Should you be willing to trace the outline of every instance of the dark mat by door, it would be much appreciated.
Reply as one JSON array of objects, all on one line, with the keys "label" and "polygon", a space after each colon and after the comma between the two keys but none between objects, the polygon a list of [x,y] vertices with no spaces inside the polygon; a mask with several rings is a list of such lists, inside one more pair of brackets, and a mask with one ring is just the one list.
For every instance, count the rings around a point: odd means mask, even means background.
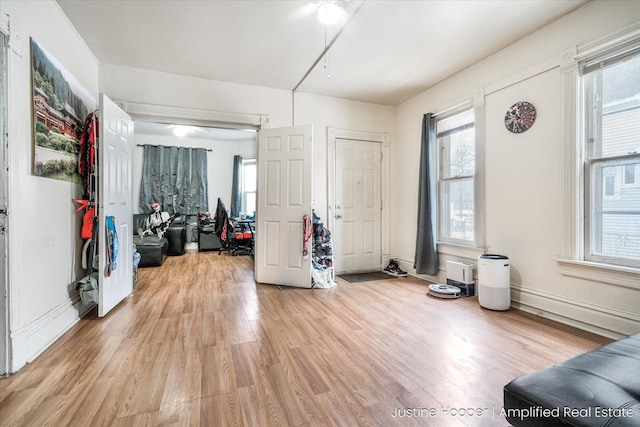
[{"label": "dark mat by door", "polygon": [[345,280],[350,283],[357,283],[362,282],[382,280],[389,279],[395,279],[396,277],[387,274],[383,272],[366,272],[368,273],[346,274],[342,274],[337,276]]}]

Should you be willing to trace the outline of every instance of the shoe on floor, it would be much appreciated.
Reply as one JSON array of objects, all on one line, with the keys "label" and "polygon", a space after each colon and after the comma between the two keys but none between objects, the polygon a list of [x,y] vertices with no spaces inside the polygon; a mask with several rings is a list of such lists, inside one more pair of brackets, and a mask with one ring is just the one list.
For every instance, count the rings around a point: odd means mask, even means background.
[{"label": "shoe on floor", "polygon": [[393,264],[395,265],[395,269],[399,276],[407,276],[407,272],[403,270],[400,268],[398,263],[396,260],[392,260]]},{"label": "shoe on floor", "polygon": [[382,270],[386,273],[393,276],[398,277],[402,277],[407,276],[407,272],[406,272],[399,268],[397,261],[390,259],[388,266]]}]

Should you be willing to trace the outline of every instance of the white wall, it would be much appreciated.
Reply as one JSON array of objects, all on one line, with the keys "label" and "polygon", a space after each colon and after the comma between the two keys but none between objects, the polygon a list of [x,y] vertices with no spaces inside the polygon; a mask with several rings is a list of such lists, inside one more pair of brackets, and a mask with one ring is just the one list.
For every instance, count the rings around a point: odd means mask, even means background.
[{"label": "white wall", "polygon": [[[245,139],[229,141],[228,140],[196,138],[187,136],[180,138],[172,136],[135,133],[135,144],[143,144],[195,148],[203,148],[211,151],[207,152],[208,196],[209,210],[212,216],[216,208],[217,198],[221,197],[228,207],[230,203],[233,175],[233,160],[235,155],[240,155],[246,158],[256,158],[257,152],[257,134],[240,131],[236,132],[246,133],[249,138]],[[143,147],[135,147],[132,160],[133,164],[132,174],[133,190],[133,206],[135,212],[140,212],[139,201],[140,187],[143,159]]]},{"label": "white wall", "polygon": [[[423,114],[436,111],[482,89],[485,94],[485,201],[486,251],[508,255],[511,261],[512,297],[516,306],[532,312],[613,337],[640,331],[640,290],[565,276],[560,273],[557,257],[567,256],[565,213],[569,195],[565,194],[566,165],[565,161],[564,76],[559,67],[562,53],[582,43],[599,38],[633,23],[640,17],[640,2],[591,2],[566,17],[546,27],[415,97],[398,107],[396,140],[392,146],[392,195],[392,204],[404,207],[391,216],[391,253],[399,258],[403,267],[412,272],[415,243],[418,179],[418,158],[420,150],[420,127]],[[511,134],[504,127],[504,114],[511,105],[520,100],[531,101],[537,108],[537,118],[533,128],[520,135]],[[450,257],[472,259],[483,251],[466,251],[448,248],[449,255],[441,256],[441,261]],[[440,281],[445,273],[441,270]]]},{"label": "white wall", "polygon": [[98,62],[71,26],[57,4],[51,1],[11,1],[2,3],[2,12],[9,15],[11,30],[9,61],[9,129],[8,158],[9,168],[8,199],[9,245],[9,266],[10,332],[13,344],[11,349],[12,371],[17,370],[34,357],[77,321],[83,309],[73,288],[82,271],[78,267],[80,256],[80,215],[75,215],[71,199],[81,195],[80,185],[39,177],[32,175],[32,107],[30,59],[30,36],[53,55],[97,98],[98,84]]},{"label": "white wall", "polygon": [[305,93],[297,93],[295,97],[295,125],[313,124],[314,134],[314,155],[313,170],[314,208],[316,213],[327,223],[327,196],[328,192],[327,183],[327,128],[332,127],[337,129],[375,133],[390,133],[391,146],[393,146],[393,132],[395,120],[395,108],[386,106],[316,95]]},{"label": "white wall", "polygon": [[100,90],[113,99],[120,99],[132,102],[216,111],[268,115],[270,119],[269,126],[273,128],[300,125],[312,124],[314,128],[314,180],[313,184],[316,213],[322,217],[326,216],[326,185],[327,127],[368,132],[392,133],[395,119],[395,108],[391,107],[302,93],[296,93],[294,102],[291,91],[222,82],[107,64],[100,64]]},{"label": "white wall", "polygon": [[292,126],[292,108],[291,93],[284,90],[209,80],[167,73],[108,64],[100,64],[99,90],[114,99],[164,106],[179,107],[223,112],[270,115],[270,127]]}]

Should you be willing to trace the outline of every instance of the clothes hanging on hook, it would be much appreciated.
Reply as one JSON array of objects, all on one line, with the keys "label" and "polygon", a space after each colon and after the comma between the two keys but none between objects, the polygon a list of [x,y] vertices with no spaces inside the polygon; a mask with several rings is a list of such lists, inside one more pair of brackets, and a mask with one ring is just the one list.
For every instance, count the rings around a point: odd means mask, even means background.
[{"label": "clothes hanging on hook", "polygon": [[83,182],[83,198],[93,202],[93,194],[94,190],[91,176],[95,173],[96,143],[98,139],[99,129],[99,123],[97,110],[88,114],[85,120],[80,140],[80,148],[78,166],[78,173],[82,176]]}]

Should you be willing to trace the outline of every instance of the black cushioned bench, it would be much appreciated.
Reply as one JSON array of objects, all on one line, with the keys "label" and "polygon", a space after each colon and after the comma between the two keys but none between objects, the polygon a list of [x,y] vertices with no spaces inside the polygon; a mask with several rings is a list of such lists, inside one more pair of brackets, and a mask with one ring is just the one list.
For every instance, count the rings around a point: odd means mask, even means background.
[{"label": "black cushioned bench", "polygon": [[525,375],[512,381],[504,387],[504,406],[507,420],[515,427],[580,426],[618,427],[627,426],[640,426],[640,333],[608,344],[599,348],[573,358],[553,367]]}]

